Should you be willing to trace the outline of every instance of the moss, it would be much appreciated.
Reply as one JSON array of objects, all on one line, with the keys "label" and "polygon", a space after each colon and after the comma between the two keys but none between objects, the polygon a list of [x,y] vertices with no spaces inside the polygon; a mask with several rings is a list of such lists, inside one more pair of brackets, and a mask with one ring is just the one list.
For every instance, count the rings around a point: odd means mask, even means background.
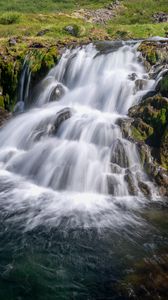
[{"label": "moss", "polygon": [[2,88],[1,92],[3,97],[3,102],[1,97],[0,106],[10,111],[12,110],[17,100],[18,88],[19,81],[21,73],[24,60],[27,55],[28,62],[32,75],[32,84],[35,84],[45,76],[48,71],[56,64],[58,57],[58,51],[57,47],[45,42],[40,44],[35,42],[31,43],[20,41],[19,38],[16,38],[17,42],[16,46],[10,47],[5,44],[4,47],[1,47],[0,66],[0,80]]},{"label": "moss", "polygon": [[164,168],[168,169],[168,126],[165,130],[165,131],[162,137],[160,151],[160,159],[161,163]]},{"label": "moss", "polygon": [[0,96],[0,107],[4,108],[5,104],[4,106],[4,96]]},{"label": "moss", "polygon": [[168,61],[167,53],[168,49],[168,45],[164,43],[150,42],[145,42],[147,41],[143,42],[142,42],[138,48],[138,51],[140,51],[142,55],[145,59],[151,66],[156,64],[157,63],[167,63]]},{"label": "moss", "polygon": [[165,76],[164,76],[160,83],[160,92],[163,96],[168,97],[168,74]]}]

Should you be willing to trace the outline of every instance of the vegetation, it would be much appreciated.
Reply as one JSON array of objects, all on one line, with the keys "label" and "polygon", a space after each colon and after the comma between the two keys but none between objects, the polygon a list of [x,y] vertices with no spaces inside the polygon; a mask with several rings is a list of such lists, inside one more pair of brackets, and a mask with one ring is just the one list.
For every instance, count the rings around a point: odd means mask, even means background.
[{"label": "vegetation", "polygon": [[[59,53],[59,48],[65,45],[70,44],[88,42],[98,40],[125,39],[136,38],[146,38],[152,36],[166,36],[168,33],[168,23],[154,23],[153,14],[159,11],[168,13],[167,0],[120,0],[119,8],[115,10],[115,16],[110,21],[94,23],[92,18],[87,18],[85,13],[90,12],[96,13],[97,9],[105,8],[115,0],[43,0],[39,1],[29,0],[12,0],[8,1],[0,0],[0,102],[0,106],[9,109],[13,106],[16,100],[18,81],[24,59],[27,54],[30,60],[30,66],[35,82],[37,77],[39,78],[56,63]],[[144,44],[140,50],[149,63],[155,64],[160,54],[150,45]],[[167,90],[167,81],[162,83],[162,91]],[[65,29],[68,27],[73,27],[74,34]]]},{"label": "vegetation", "polygon": [[0,38],[6,38],[15,35],[33,37],[37,35],[40,30],[48,28],[48,31],[45,36],[50,38],[59,39],[65,39],[69,36],[63,29],[66,25],[73,24],[80,26],[80,33],[79,37],[85,38],[89,36],[94,39],[105,38],[144,38],[156,35],[163,36],[167,35],[168,27],[167,23],[155,24],[154,25],[153,18],[154,13],[160,11],[168,13],[167,0],[140,0],[121,0],[121,9],[117,10],[116,15],[113,19],[105,24],[94,24],[89,20],[83,19],[81,8],[94,10],[100,8],[105,7],[112,2],[108,0],[104,1],[86,0],[66,0],[62,1],[56,0],[44,0],[40,1],[26,0],[12,0],[8,1],[0,0],[0,5],[1,9],[0,16]]}]

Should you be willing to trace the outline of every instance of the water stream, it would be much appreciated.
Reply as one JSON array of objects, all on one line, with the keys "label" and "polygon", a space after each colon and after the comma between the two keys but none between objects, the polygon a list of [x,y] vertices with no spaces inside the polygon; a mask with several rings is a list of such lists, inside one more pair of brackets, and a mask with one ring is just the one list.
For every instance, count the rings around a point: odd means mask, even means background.
[{"label": "water stream", "polygon": [[[121,287],[122,280],[133,271],[134,263],[161,252],[167,244],[167,231],[162,230],[162,222],[155,228],[155,224],[148,222],[149,206],[162,202],[158,196],[157,189],[142,169],[139,156],[135,145],[122,137],[122,133],[118,125],[118,119],[125,118],[129,108],[140,101],[143,95],[153,88],[155,84],[149,77],[140,61],[136,43],[123,43],[117,49],[112,45],[109,52],[101,52],[92,45],[65,51],[58,63],[38,86],[38,94],[31,109],[10,120],[0,132],[0,213],[1,217],[0,230],[1,239],[0,246],[0,299],[128,299],[131,292],[133,299],[141,299],[132,288],[123,294]],[[150,191],[150,197],[146,198],[140,188],[139,182],[145,183]],[[134,193],[130,192],[130,178]],[[162,218],[162,208],[159,214]],[[154,217],[154,223],[158,221]]]}]

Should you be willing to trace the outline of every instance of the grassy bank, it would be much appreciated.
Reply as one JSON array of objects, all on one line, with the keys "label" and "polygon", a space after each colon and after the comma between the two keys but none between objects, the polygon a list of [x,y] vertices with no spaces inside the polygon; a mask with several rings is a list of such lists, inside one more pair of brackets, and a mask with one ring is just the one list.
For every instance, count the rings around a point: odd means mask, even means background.
[{"label": "grassy bank", "polygon": [[13,0],[9,1],[0,0],[0,5],[1,9],[0,14],[0,38],[8,38],[12,36],[28,37],[35,38],[41,30],[46,30],[45,39],[52,38],[56,40],[71,38],[71,36],[64,30],[65,26],[74,24],[79,26],[78,39],[84,39],[90,36],[90,39],[133,38],[144,38],[156,35],[165,37],[168,33],[168,23],[154,24],[153,15],[158,12],[163,12],[168,13],[168,9],[167,0],[140,0],[121,0],[121,9],[117,10],[116,15],[114,18],[105,24],[93,24],[91,19],[87,20],[83,18],[82,11],[79,9],[90,9],[95,10],[106,6],[113,1],[87,1],[89,0],[79,1],[72,0],[68,1],[48,0],[37,1],[29,0]]}]

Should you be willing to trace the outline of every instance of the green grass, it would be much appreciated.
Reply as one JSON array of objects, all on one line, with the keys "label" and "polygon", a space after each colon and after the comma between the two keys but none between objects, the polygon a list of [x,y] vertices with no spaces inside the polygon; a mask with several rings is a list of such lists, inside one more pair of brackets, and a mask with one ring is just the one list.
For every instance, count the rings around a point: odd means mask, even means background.
[{"label": "green grass", "polygon": [[110,21],[105,25],[99,25],[86,21],[79,17],[74,16],[73,11],[82,8],[90,8],[95,9],[103,7],[112,2],[112,0],[66,0],[62,1],[58,0],[5,0],[0,0],[0,39],[15,36],[31,38],[36,38],[39,31],[45,29],[49,29],[49,30],[42,39],[67,40],[67,39],[72,40],[72,37],[63,29],[67,25],[77,25],[79,28],[79,35],[78,39],[85,40],[88,38],[94,39],[112,39],[145,38],[153,36],[166,36],[168,29],[168,23],[153,24],[153,14],[160,11],[168,13],[168,5],[167,0],[121,0],[123,8],[118,12],[117,16]]},{"label": "green grass", "polygon": [[120,24],[146,24],[153,23],[153,15],[158,12],[163,12],[168,13],[168,1],[166,0],[123,0],[121,1],[124,6],[124,8],[118,16],[113,21],[113,23]]},{"label": "green grass", "polygon": [[50,12],[54,13],[55,12],[68,10],[72,10],[82,8],[96,8],[103,7],[105,3],[106,4],[107,4],[113,1],[107,0],[106,1],[100,0],[49,0],[0,0],[0,11],[3,12],[16,11],[26,13],[35,13],[46,12],[44,13]]}]

